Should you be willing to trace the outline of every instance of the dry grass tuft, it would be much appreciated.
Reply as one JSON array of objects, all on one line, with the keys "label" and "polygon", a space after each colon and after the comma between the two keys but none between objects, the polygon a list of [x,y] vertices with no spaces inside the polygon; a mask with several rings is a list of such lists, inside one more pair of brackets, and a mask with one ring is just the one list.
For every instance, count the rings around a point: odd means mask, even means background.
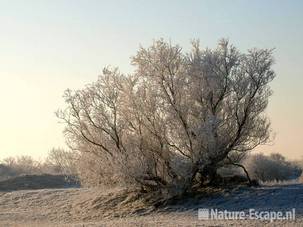
[{"label": "dry grass tuft", "polygon": [[103,219],[115,217],[128,217],[139,214],[141,215],[148,214],[155,209],[152,205],[148,206],[143,195],[139,191],[133,190],[122,189],[113,192],[105,193],[100,193],[98,196],[90,197],[78,201],[74,204],[73,215],[75,217],[82,217],[81,220]]}]

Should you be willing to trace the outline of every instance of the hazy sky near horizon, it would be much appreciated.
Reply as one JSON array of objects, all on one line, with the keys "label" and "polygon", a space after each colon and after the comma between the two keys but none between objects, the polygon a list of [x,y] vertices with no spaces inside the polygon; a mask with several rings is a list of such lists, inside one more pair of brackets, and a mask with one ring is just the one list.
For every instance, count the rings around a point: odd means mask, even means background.
[{"label": "hazy sky near horizon", "polygon": [[155,0],[151,1],[129,0],[122,1],[66,0],[9,0],[0,0],[0,159],[9,156],[28,154],[38,158],[45,157],[50,148],[64,146],[64,139],[62,134],[63,126],[59,124],[53,112],[63,106],[62,94],[66,88],[76,89],[96,80],[103,67],[107,65],[119,66],[122,72],[131,72],[130,57],[135,54],[140,44],[147,47],[153,40],[161,37],[179,44],[188,50],[191,38],[199,38],[203,47],[214,47],[220,38],[225,37],[243,52],[252,47],[267,48],[276,48],[274,52],[276,62],[274,66],[277,76],[272,84],[274,93],[271,98],[267,113],[272,122],[272,128],[276,135],[272,145],[259,147],[258,151],[271,152],[279,152],[290,158],[300,158],[303,154],[303,135],[302,131],[303,119],[303,1],[262,0],[250,1],[246,0],[220,1],[199,1]]}]

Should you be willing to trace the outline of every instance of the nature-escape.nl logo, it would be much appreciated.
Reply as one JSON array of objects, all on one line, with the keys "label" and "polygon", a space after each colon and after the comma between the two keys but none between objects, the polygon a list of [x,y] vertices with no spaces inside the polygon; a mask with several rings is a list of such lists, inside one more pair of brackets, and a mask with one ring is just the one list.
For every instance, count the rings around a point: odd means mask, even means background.
[{"label": "nature-escape.nl logo", "polygon": [[266,210],[260,211],[261,210],[250,209],[247,211],[234,211],[224,210],[214,209],[200,208],[202,209],[198,209],[198,219],[201,220],[243,220],[247,219],[254,220],[262,220],[271,221],[271,222],[275,220],[295,220],[295,208],[292,209],[287,211],[270,211]]}]

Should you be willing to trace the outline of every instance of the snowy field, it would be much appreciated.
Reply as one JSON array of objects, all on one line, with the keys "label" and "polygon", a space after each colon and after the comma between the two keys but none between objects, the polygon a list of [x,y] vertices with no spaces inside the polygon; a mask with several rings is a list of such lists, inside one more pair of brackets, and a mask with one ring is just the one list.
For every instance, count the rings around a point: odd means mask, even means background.
[{"label": "snowy field", "polygon": [[[198,199],[189,199],[182,204],[171,205],[157,211],[152,211],[148,208],[144,209],[140,199],[134,200],[134,194],[130,193],[126,196],[121,189],[111,190],[101,190],[81,188],[77,189],[55,189],[29,190],[6,192],[0,192],[0,226],[79,226],[116,226],[192,226],[303,226],[303,185],[297,184],[289,185],[265,186],[258,188],[228,190],[210,197],[203,197]],[[230,220],[198,220],[197,212],[198,208],[211,208],[224,209],[238,211],[246,211],[250,208],[258,210],[265,210],[284,211],[296,208],[296,221],[275,221],[273,222],[257,220],[244,220],[240,221]]]}]

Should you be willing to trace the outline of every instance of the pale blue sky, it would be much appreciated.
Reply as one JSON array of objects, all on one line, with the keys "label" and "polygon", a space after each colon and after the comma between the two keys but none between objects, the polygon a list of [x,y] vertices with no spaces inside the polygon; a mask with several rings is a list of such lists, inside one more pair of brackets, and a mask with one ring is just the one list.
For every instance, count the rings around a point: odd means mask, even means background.
[{"label": "pale blue sky", "polygon": [[181,45],[187,50],[191,39],[200,38],[202,46],[214,47],[219,38],[226,37],[242,51],[252,47],[269,48],[276,47],[275,54],[276,62],[275,67],[277,77],[272,85],[274,91],[268,111],[276,137],[273,145],[257,149],[267,152],[279,152],[291,158],[300,157],[303,153],[302,147],[303,105],[303,66],[303,1],[247,1],[233,0],[217,1],[114,1],[38,0],[8,1],[0,0],[0,132],[0,158],[20,154],[27,154],[43,158],[52,147],[63,146],[62,126],[58,124],[53,112],[62,105],[62,93],[67,88],[80,88],[87,83],[94,81],[105,65],[119,66],[121,71],[128,72],[132,70],[129,57],[134,55],[140,43],[145,46],[151,44],[153,39],[163,37]]}]

